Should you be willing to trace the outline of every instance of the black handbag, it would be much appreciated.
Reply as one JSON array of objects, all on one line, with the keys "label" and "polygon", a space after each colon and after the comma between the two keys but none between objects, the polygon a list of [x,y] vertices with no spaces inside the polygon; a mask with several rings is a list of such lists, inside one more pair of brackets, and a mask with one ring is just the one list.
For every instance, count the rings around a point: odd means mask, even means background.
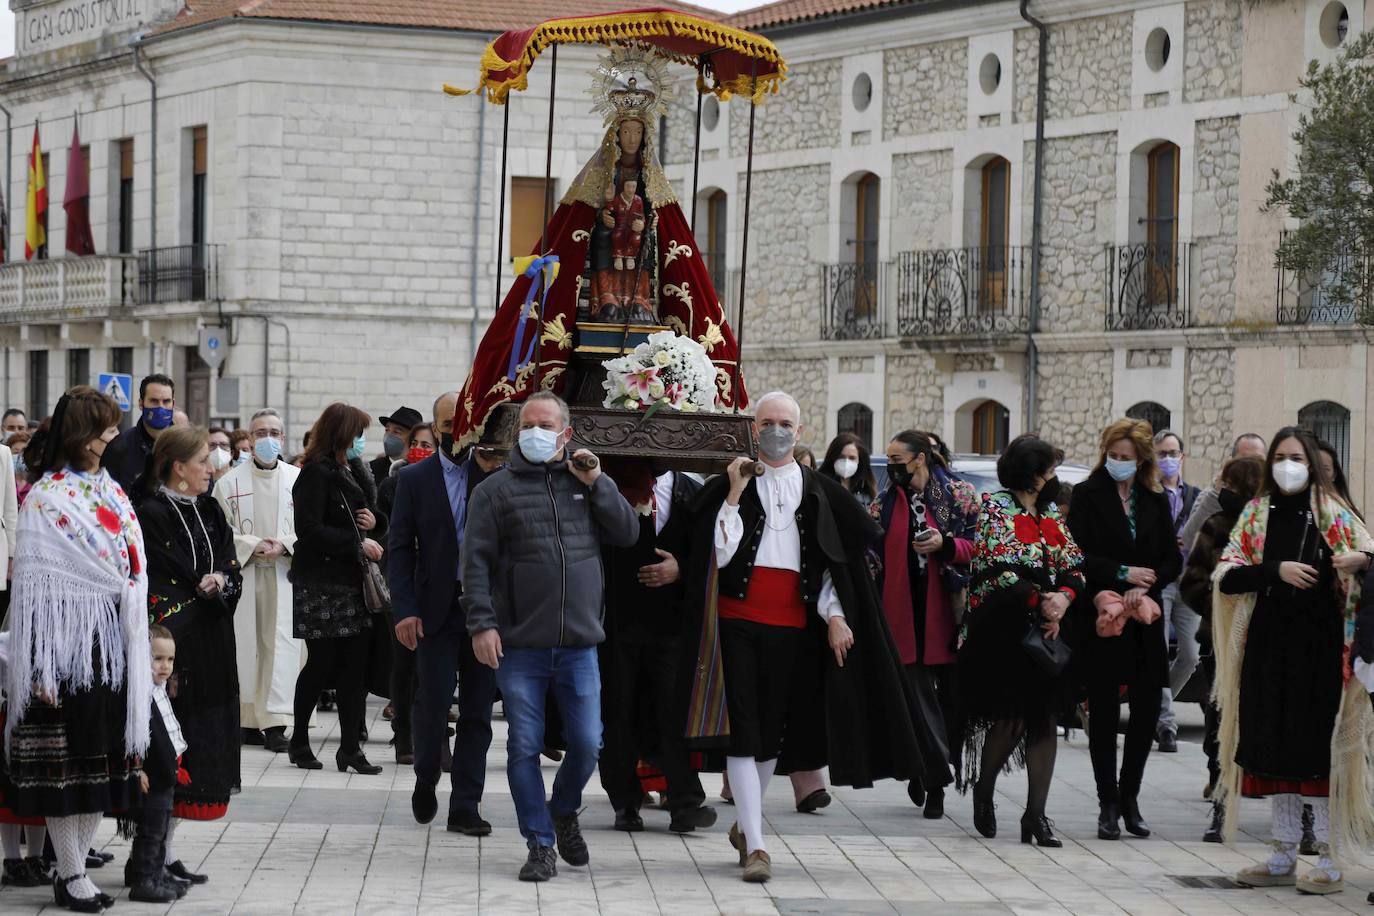
[{"label": "black handbag", "polygon": [[391,608],[391,597],[386,577],[378,563],[365,556],[362,552],[363,537],[353,514],[348,508],[347,501],[340,490],[341,502],[344,510],[352,522],[359,545],[359,556],[362,566],[362,582],[365,605],[373,613],[389,612]]},{"label": "black handbag", "polygon": [[[1067,665],[1072,655],[1072,650],[1062,639],[1062,626],[1060,638],[1050,639],[1041,627],[1043,620],[1038,613],[1032,612],[1029,629],[1021,640],[1021,646],[1038,668],[1051,677],[1059,676]],[[1048,545],[1042,542],[1042,562],[1048,574],[1047,561]]]}]

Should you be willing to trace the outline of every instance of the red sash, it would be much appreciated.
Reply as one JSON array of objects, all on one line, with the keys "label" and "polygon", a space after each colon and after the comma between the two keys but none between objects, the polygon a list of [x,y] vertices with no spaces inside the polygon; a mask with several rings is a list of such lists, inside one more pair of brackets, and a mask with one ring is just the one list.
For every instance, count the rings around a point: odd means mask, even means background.
[{"label": "red sash", "polygon": [[801,599],[801,578],[799,572],[767,567],[755,567],[748,586],[746,597],[741,600],[722,594],[718,597],[718,614],[720,618],[745,620],[776,627],[804,628],[806,624],[806,608]]}]

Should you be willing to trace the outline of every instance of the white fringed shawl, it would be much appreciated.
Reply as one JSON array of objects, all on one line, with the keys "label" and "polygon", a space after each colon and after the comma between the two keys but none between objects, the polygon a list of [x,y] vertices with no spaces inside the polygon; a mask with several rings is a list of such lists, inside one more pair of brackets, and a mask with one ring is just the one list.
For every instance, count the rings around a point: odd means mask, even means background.
[{"label": "white fringed shawl", "polygon": [[[1228,595],[1221,592],[1220,582],[1230,569],[1262,562],[1270,503],[1266,497],[1249,502],[1240,516],[1213,576],[1213,636],[1217,668],[1212,697],[1220,710],[1219,749],[1221,772],[1217,798],[1225,807],[1223,834],[1228,843],[1235,840],[1244,772],[1234,759],[1239,743],[1240,679],[1248,629],[1256,602],[1256,594]],[[1352,865],[1359,852],[1374,846],[1374,811],[1370,782],[1374,775],[1374,717],[1367,691],[1346,667],[1340,707],[1331,739],[1330,804],[1332,856],[1345,866]],[[1335,554],[1374,550],[1374,540],[1356,515],[1338,501],[1326,495],[1312,504],[1317,527]],[[1361,579],[1340,572],[1337,580],[1346,605],[1342,608],[1346,649],[1353,639],[1355,610],[1360,596]]]},{"label": "white fringed shawl", "polygon": [[142,531],[127,496],[105,470],[85,474],[69,469],[45,474],[30,490],[19,516],[10,609],[11,652],[7,683],[9,710],[4,746],[8,749],[13,728],[22,722],[35,690],[41,697],[56,698],[62,686],[70,690],[90,689],[97,679],[95,658],[99,658],[99,682],[112,688],[127,687],[124,747],[129,756],[143,755],[148,747],[151,706],[151,659],[148,638],[147,579]]}]

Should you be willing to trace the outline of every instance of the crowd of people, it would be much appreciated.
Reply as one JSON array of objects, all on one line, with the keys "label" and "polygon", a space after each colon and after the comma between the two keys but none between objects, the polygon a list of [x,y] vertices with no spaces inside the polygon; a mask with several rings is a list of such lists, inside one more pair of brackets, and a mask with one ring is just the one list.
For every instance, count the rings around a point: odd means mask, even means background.
[{"label": "crowd of people", "polygon": [[[640,493],[573,441],[568,405],[545,391],[521,403],[512,443],[490,426],[470,448],[454,448],[455,392],[440,393],[427,421],[410,406],[381,418],[383,454],[366,462],[370,415],[344,402],[329,405],[310,429],[302,455],[288,461],[283,417],[266,407],[243,430],[201,429],[178,417],[173,380],[154,374],[140,384],[137,422],[122,434],[115,402],[90,387],[71,388],[39,425],[12,409],[0,421],[0,549],[9,559],[0,649],[5,695],[0,812],[4,884],[51,885],[58,905],[97,913],[114,902],[87,875],[107,860],[92,847],[101,818],[113,815],[132,842],[124,875],[132,900],[169,904],[206,880],[175,853],[178,822],[222,818],[240,787],[240,753],[252,746],[319,770],[311,729],[319,709],[338,708],[337,769],[370,776],[384,769],[365,755],[367,694],[385,696],[396,765],[414,766],[413,818],[426,825],[439,814],[438,784],[449,771],[447,830],[476,838],[493,831],[481,812],[495,704],[507,721],[507,776],[527,856],[518,877],[543,882],[592,858],[579,819],[585,786],[598,769],[619,831],[645,831],[647,789],[661,791],[670,831],[687,834],[716,824],[699,773],[722,772],[735,819],[727,834],[747,882],[771,879],[762,804],[774,774],[790,776],[797,810],[814,813],[830,803],[829,788],[901,779],[926,819],[943,817],[948,786],[971,794],[975,829],[996,837],[995,780],[1023,766],[1028,782],[1020,841],[1060,847],[1048,810],[1059,732],[1086,721],[1103,840],[1150,836],[1141,785],[1151,752],[1177,751],[1176,700],[1198,670],[1211,687],[1205,706],[1209,843],[1234,838],[1241,797],[1271,798],[1273,855],[1235,875],[1240,885],[1338,892],[1353,853],[1374,838],[1369,789],[1374,679],[1374,543],[1353,501],[1335,450],[1299,427],[1239,436],[1218,476],[1203,489],[1185,481],[1182,437],[1127,418],[1104,428],[1091,474],[1075,488],[1057,478],[1064,454],[1034,434],[1012,439],[997,460],[998,489],[980,494],[960,476],[938,435],[905,429],[886,442],[883,486],[866,443],[850,433],[834,438],[817,467],[794,398],[772,391],[753,404],[759,461],[742,457],[711,478],[665,469]],[[540,764],[544,756],[561,762],[548,797]],[[1316,866],[1298,875],[1298,854],[1316,855]],[[1118,765],[1121,706],[1128,714]]]}]

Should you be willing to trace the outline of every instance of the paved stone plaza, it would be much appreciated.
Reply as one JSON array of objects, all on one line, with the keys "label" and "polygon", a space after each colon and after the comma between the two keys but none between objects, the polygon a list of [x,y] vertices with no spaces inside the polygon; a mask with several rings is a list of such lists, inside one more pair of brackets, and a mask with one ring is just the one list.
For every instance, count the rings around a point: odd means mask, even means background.
[{"label": "paved stone plaza", "polygon": [[[887,782],[869,791],[837,790],[835,804],[816,816],[795,813],[786,779],[773,781],[768,808],[775,879],[765,886],[744,885],[725,837],[733,809],[721,804],[721,821],[708,831],[683,838],[667,833],[667,812],[646,812],[647,832],[631,835],[611,831],[612,812],[594,779],[582,821],[593,859],[590,868],[561,867],[558,879],[546,885],[521,884],[514,876],[525,854],[504,777],[504,722],[496,721],[485,814],[497,829],[481,842],[444,831],[442,811],[435,825],[419,827],[409,812],[412,771],[392,765],[379,705],[372,707],[371,757],[387,767],[379,777],[340,774],[332,768],[334,715],[324,715],[326,770],[308,773],[259,748],[244,748],[244,790],[223,822],[189,825],[177,833],[178,851],[191,868],[208,872],[212,880],[171,909],[177,914],[302,914],[579,913],[882,914],[1095,914],[1330,913],[1365,910],[1374,872],[1363,869],[1348,877],[1347,891],[1329,898],[1299,897],[1293,889],[1263,891],[1188,887],[1176,878],[1221,878],[1263,854],[1267,803],[1247,802],[1243,815],[1244,842],[1234,849],[1199,842],[1207,807],[1200,797],[1204,767],[1195,707],[1181,707],[1186,724],[1179,755],[1151,755],[1142,807],[1157,836],[1114,843],[1095,840],[1096,806],[1084,734],[1062,743],[1050,810],[1066,848],[1045,851],[1016,842],[1025,784],[1022,773],[999,782],[999,838],[987,842],[973,831],[969,799],[951,796],[947,819],[928,823],[911,807],[902,785]],[[109,821],[97,838],[117,859],[91,876],[108,893],[120,892],[119,913],[153,913],[155,906],[129,902],[120,884],[128,847]],[[51,889],[0,889],[0,914],[53,913]],[[708,795],[717,797],[720,777],[707,776]]]}]

